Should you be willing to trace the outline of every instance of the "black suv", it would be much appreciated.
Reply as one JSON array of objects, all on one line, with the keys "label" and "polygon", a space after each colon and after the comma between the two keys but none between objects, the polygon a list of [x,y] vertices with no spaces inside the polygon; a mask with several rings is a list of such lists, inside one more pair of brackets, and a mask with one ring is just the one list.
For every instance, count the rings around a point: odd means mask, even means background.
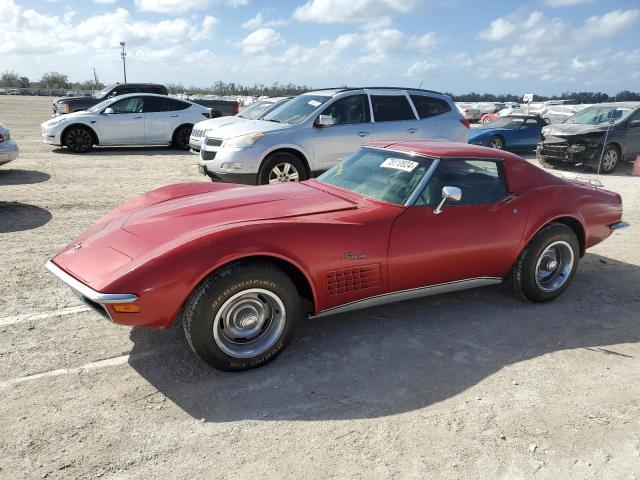
[{"label": "black suv", "polygon": [[136,93],[150,93],[168,95],[167,89],[164,85],[149,83],[125,83],[111,85],[104,88],[100,91],[90,96],[74,97],[67,97],[54,99],[52,106],[54,116],[85,110],[109,98],[125,94]]}]

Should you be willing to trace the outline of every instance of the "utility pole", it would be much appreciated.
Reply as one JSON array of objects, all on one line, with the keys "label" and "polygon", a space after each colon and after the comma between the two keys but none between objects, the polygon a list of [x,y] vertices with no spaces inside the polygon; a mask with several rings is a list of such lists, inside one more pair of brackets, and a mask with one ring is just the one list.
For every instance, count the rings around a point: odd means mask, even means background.
[{"label": "utility pole", "polygon": [[120,44],[122,47],[121,57],[123,62],[124,84],[125,83],[127,82],[126,73],[126,57],[125,46],[125,42],[120,42]]}]

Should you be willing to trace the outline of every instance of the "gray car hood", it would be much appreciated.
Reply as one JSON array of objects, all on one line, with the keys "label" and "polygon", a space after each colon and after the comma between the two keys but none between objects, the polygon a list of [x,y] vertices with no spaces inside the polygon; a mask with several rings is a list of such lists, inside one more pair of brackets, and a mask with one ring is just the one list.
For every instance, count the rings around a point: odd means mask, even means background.
[{"label": "gray car hood", "polygon": [[263,133],[291,128],[291,125],[287,124],[260,120],[246,120],[244,121],[238,122],[220,126],[216,128],[213,132],[208,132],[207,137],[211,137],[224,139],[256,133]]},{"label": "gray car hood", "polygon": [[605,133],[609,124],[600,125],[578,124],[568,124],[564,123],[564,124],[551,125],[544,127],[542,132],[544,135],[561,136],[566,136],[579,135],[593,133]]}]

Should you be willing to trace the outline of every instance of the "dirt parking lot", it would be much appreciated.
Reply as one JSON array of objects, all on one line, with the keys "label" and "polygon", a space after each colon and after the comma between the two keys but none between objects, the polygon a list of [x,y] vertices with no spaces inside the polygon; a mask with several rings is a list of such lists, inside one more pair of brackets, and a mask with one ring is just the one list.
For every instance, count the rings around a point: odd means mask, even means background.
[{"label": "dirt parking lot", "polygon": [[371,478],[426,479],[640,479],[640,177],[629,176],[629,166],[601,179],[606,187],[623,194],[626,220],[633,224],[590,251],[582,260],[573,285],[558,301],[542,305],[522,303],[502,287],[485,288],[309,321],[291,347],[267,367],[244,373],[228,374],[209,369],[193,357],[179,328],[159,332],[114,326],[87,309],[44,268],[45,261],[105,213],[131,197],[172,182],[200,181],[194,155],[166,148],[98,149],[84,156],[41,144],[39,124],[51,115],[50,98],[0,96],[0,121],[10,128],[22,151],[19,159],[0,168],[0,478],[147,479]]}]

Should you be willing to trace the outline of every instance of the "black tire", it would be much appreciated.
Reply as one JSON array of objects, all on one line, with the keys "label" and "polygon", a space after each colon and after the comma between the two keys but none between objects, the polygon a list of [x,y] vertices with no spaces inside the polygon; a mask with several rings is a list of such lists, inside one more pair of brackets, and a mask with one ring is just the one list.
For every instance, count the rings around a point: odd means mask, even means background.
[{"label": "black tire", "polygon": [[182,125],[174,132],[172,144],[175,148],[182,150],[190,150],[189,140],[193,126],[189,125]]},{"label": "black tire", "polygon": [[[284,152],[280,152],[271,155],[266,158],[259,169],[258,176],[258,184],[261,185],[272,183],[294,182],[307,180],[308,177],[306,169],[302,161],[296,156],[292,154]],[[288,174],[279,175],[279,181],[275,181],[278,174],[273,170],[277,167],[281,170],[286,169],[289,164]]]},{"label": "black tire", "polygon": [[492,148],[500,150],[504,150],[505,146],[505,143],[504,138],[498,135],[493,135],[489,140],[488,145],[491,149]]},{"label": "black tire", "polygon": [[621,160],[621,153],[619,148],[615,145],[607,145],[604,150],[602,154],[602,159],[599,158],[595,166],[596,173],[598,169],[598,164],[600,164],[600,173],[607,174],[612,173],[617,167]]},{"label": "black tire", "polygon": [[[579,243],[575,233],[570,227],[562,224],[555,223],[544,227],[538,232],[524,249],[506,277],[505,282],[514,293],[522,299],[534,302],[546,302],[554,299],[563,293],[570,284],[577,270],[580,253]],[[560,247],[564,250],[571,248],[571,260],[560,261],[556,270],[559,285],[550,290],[545,287],[551,287],[553,283],[545,284],[538,275],[539,271],[538,264],[548,259],[546,252]],[[562,275],[564,266],[569,266],[569,271]],[[551,283],[554,277],[548,277]]]},{"label": "black tire", "polygon": [[73,126],[64,132],[64,136],[63,140],[65,146],[75,153],[86,153],[92,148],[95,143],[93,132],[88,128],[80,126]]},{"label": "black tire", "polygon": [[[208,277],[194,290],[185,303],[182,314],[183,326],[187,341],[198,358],[215,368],[226,371],[241,371],[261,366],[273,360],[292,340],[303,313],[301,301],[295,286],[287,275],[274,265],[263,262],[242,262],[222,268]],[[260,326],[259,318],[266,318],[253,339],[231,335],[234,328],[256,328]],[[261,306],[272,315],[268,319],[259,313]],[[274,306],[270,303],[274,297],[281,302]],[[260,346],[265,349],[252,356],[252,351],[258,351]],[[242,324],[248,318],[249,326]],[[250,323],[255,320],[256,326]],[[227,318],[228,323],[222,319]]]},{"label": "black tire", "polygon": [[487,124],[491,122],[492,121],[490,117],[486,116],[488,117],[484,117],[481,121],[482,124]]}]

